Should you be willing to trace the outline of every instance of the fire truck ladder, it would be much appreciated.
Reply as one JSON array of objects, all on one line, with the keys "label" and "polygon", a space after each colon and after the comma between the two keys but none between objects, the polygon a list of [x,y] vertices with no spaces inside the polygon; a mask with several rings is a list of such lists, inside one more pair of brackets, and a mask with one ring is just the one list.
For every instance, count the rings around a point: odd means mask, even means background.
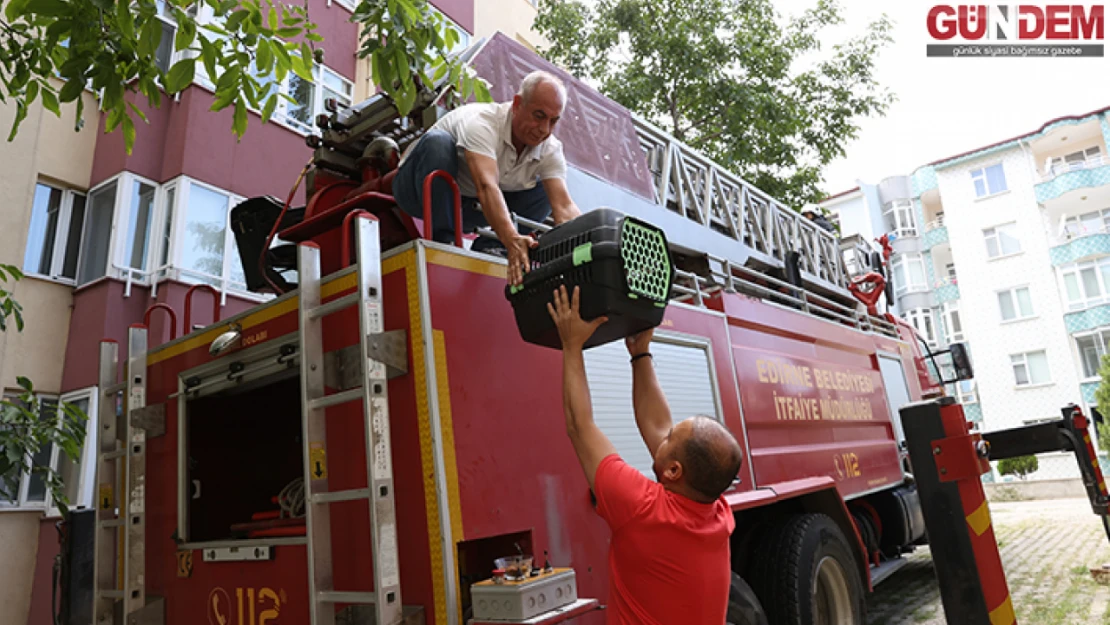
[{"label": "fire truck ladder", "polygon": [[[371,359],[372,343],[383,333],[379,223],[366,214],[356,219],[357,253],[357,291],[322,305],[320,250],[313,242],[298,245],[302,416],[306,494],[305,501],[311,625],[333,625],[336,621],[335,604],[373,604],[377,625],[395,625],[401,621],[402,609],[390,439],[386,364]],[[331,537],[330,503],[367,500],[371,517],[374,592],[341,591],[335,588],[332,565],[334,555]],[[367,488],[337,491],[330,491],[326,466],[326,408],[351,401],[361,401],[363,406],[367,465]],[[326,395],[322,321],[324,317],[354,305],[358,307],[360,338],[361,385]]]},{"label": "fire truck ladder", "polygon": [[[97,470],[98,500],[94,546],[94,624],[99,625],[146,622],[142,614],[146,605],[144,582],[145,560],[145,518],[146,430],[142,425],[142,412],[146,404],[147,327],[136,323],[128,329],[128,355],[124,370],[125,381],[117,383],[118,342],[104,339],[100,345],[99,379],[100,397]],[[123,390],[122,411],[117,411],[117,395]]]}]

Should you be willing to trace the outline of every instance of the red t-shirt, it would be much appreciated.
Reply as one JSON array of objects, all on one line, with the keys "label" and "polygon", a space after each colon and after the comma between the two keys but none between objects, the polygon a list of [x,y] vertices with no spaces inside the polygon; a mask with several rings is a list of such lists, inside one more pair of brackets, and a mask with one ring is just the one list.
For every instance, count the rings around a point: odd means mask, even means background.
[{"label": "red t-shirt", "polygon": [[723,497],[712,503],[704,504],[670,492],[623,461],[619,455],[612,454],[602,460],[595,475],[595,492],[600,516],[606,520],[612,531],[609,559],[610,580],[607,613],[607,625],[720,625],[725,622],[731,575],[729,537],[735,526],[734,515]]}]

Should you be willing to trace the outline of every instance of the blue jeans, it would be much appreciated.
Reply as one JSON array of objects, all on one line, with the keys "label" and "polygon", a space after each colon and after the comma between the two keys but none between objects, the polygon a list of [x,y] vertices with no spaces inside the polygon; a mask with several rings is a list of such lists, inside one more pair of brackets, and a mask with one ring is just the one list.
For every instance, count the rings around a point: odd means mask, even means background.
[{"label": "blue jeans", "polygon": [[[393,196],[402,210],[415,218],[423,219],[423,183],[426,176],[436,170],[444,170],[457,179],[459,167],[466,167],[465,162],[460,163],[455,140],[446,132],[434,128],[422,136],[395,176],[392,184]],[[433,241],[454,243],[454,220],[452,192],[444,180],[436,179],[432,185],[432,201]],[[536,186],[530,190],[502,192],[509,211],[519,216],[541,223],[551,214],[551,204],[541,183],[537,182]],[[468,233],[489,225],[479,208],[477,198],[462,196],[463,233]],[[472,249],[481,250],[499,246],[494,240],[480,238],[474,242]],[[518,230],[525,235],[532,229],[521,226]]]}]

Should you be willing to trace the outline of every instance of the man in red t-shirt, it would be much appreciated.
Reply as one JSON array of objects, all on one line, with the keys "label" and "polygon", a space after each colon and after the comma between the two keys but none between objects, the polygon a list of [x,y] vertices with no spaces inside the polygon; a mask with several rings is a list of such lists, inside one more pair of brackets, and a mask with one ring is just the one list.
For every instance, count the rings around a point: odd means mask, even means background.
[{"label": "man in red t-shirt", "polygon": [[564,406],[567,431],[598,504],[598,511],[613,531],[609,556],[608,625],[721,625],[725,622],[731,578],[729,537],[736,524],[730,508],[722,496],[739,472],[743,451],[729,431],[713,418],[696,416],[673,425],[668,405],[655,375],[649,350],[653,330],[626,339],[633,369],[633,405],[638,428],[654,460],[653,467],[658,482],[653,482],[622,460],[611,443],[594,422],[583,356],[583,345],[606,318],[584,321],[579,314],[579,288],[568,301],[566,288],[561,285],[548,309],[560,333],[564,357]]}]

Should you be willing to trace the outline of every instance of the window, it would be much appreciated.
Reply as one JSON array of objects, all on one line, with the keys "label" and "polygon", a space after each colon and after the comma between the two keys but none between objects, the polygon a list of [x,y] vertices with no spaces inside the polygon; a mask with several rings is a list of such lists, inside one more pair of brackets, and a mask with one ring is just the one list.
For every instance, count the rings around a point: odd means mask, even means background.
[{"label": "window", "polygon": [[[164,0],[156,0],[157,18],[162,22],[161,26],[162,32],[158,47],[155,52],[156,65],[166,73],[177,59],[174,49],[174,41],[177,29],[177,24],[169,3]],[[190,5],[186,12],[196,19],[198,15],[198,7],[205,3],[197,2]]]},{"label": "window", "polygon": [[1051,382],[1047,356],[1045,350],[1015,354],[1010,357],[1016,385],[1020,387],[1046,384]]},{"label": "window", "polygon": [[954,263],[946,263],[945,268],[945,272],[948,278],[951,282],[955,283],[957,276],[955,267]]},{"label": "window", "polygon": [[971,171],[971,176],[973,183],[976,197],[981,198],[1006,191],[1007,189],[1004,171],[1002,164],[998,163],[987,167],[978,169]]},{"label": "window", "polygon": [[167,194],[171,200],[180,196],[181,206],[168,205],[167,214],[174,210],[181,214],[180,233],[176,238],[178,246],[164,255],[168,263],[180,271],[180,279],[191,282],[202,281],[221,287],[225,281],[230,281],[229,288],[246,291],[245,277],[233,234],[228,226],[231,208],[243,200],[238,196],[186,179]]},{"label": "window", "polygon": [[112,226],[115,207],[117,182],[113,181],[89,193],[88,212],[82,238],[82,251],[78,274],[78,284],[84,284],[106,275],[111,241]]},{"label": "window", "polygon": [[964,404],[977,403],[978,399],[976,386],[974,380],[962,380],[956,383],[956,391],[955,395],[959,403]]},{"label": "window", "polygon": [[1110,290],[1110,258],[1105,258],[1098,261],[1090,261],[1061,268],[1062,281],[1069,310],[1080,310],[1101,304],[1109,300]]},{"label": "window", "polygon": [[932,314],[930,309],[919,308],[908,311],[907,315],[907,319],[915,328],[928,344],[932,348],[936,348],[937,338],[934,329]]},{"label": "window", "polygon": [[927,290],[926,276],[923,258],[916,254],[906,254],[898,257],[892,264],[892,271],[895,294],[900,295],[907,292],[922,291]]},{"label": "window", "polygon": [[[274,90],[291,98],[293,102],[279,97],[272,119],[285,124],[302,133],[309,134],[315,132],[315,117],[326,112],[325,103],[327,99],[335,99],[340,106],[351,106],[353,98],[353,83],[334,71],[324,66],[316,65],[313,70],[314,81],[307,81],[291,71],[282,82],[278,83],[274,74],[266,75],[255,75],[261,85],[258,95],[260,103],[266,100]],[[213,83],[202,75],[200,82],[213,89]]]},{"label": "window", "polygon": [[1019,238],[1018,240],[1016,222],[1012,222],[983,230],[987,250],[988,258],[997,258],[1015,254],[1022,252]]},{"label": "window", "polygon": [[1110,343],[1110,329],[1103,329],[1092,333],[1076,336],[1075,341],[1083,372],[1085,378],[1097,378],[1102,359],[1107,354]]},{"label": "window", "polygon": [[144,281],[150,269],[151,259],[155,253],[151,248],[158,243],[153,233],[161,231],[153,224],[160,223],[158,212],[159,185],[125,171],[115,178],[100,185],[90,193],[78,272],[78,284],[85,284],[106,275],[120,276],[130,274],[133,280]]},{"label": "window", "polygon": [[896,200],[884,209],[884,217],[885,225],[889,231],[893,232],[898,236],[917,236],[917,228],[914,214],[915,212],[912,200]]},{"label": "window", "polygon": [[1100,147],[1096,145],[1085,149],[1070,153],[1062,157],[1053,157],[1049,158],[1046,164],[1046,175],[1050,177],[1058,175],[1074,170],[1097,166],[1101,161],[1100,157],[1101,153]]},{"label": "window", "polygon": [[[92,502],[95,465],[96,409],[97,389],[91,388],[60,396],[41,394],[35,398],[41,405],[40,414],[49,418],[65,418],[65,413],[58,414],[59,401],[76,406],[88,416],[86,424],[86,440],[76,463],[51,442],[42,446],[32,459],[34,465],[52,467],[59,475],[63,483],[66,496],[72,506],[91,506]],[[0,505],[11,507],[30,508],[46,508],[51,515],[59,514],[48,491],[44,475],[40,473],[24,473],[21,477],[17,499]],[[6,394],[3,399],[15,403],[17,394]]]},{"label": "window", "polygon": [[58,188],[39,182],[35,190],[23,268],[25,273],[69,280],[75,280],[85,214],[86,198],[84,194]]},{"label": "window", "polygon": [[996,292],[1002,321],[1011,321],[1029,318],[1034,316],[1034,311],[1031,299],[1029,288],[1025,286]]},{"label": "window", "polygon": [[942,318],[945,325],[945,329],[946,339],[948,343],[953,343],[962,342],[965,340],[959,313],[957,302],[948,302],[944,304]]},{"label": "window", "polygon": [[1078,237],[1101,233],[1110,232],[1110,209],[1105,209],[1098,211],[1094,211],[1074,216],[1067,217],[1062,220],[1062,234],[1064,239],[1068,240]]}]

